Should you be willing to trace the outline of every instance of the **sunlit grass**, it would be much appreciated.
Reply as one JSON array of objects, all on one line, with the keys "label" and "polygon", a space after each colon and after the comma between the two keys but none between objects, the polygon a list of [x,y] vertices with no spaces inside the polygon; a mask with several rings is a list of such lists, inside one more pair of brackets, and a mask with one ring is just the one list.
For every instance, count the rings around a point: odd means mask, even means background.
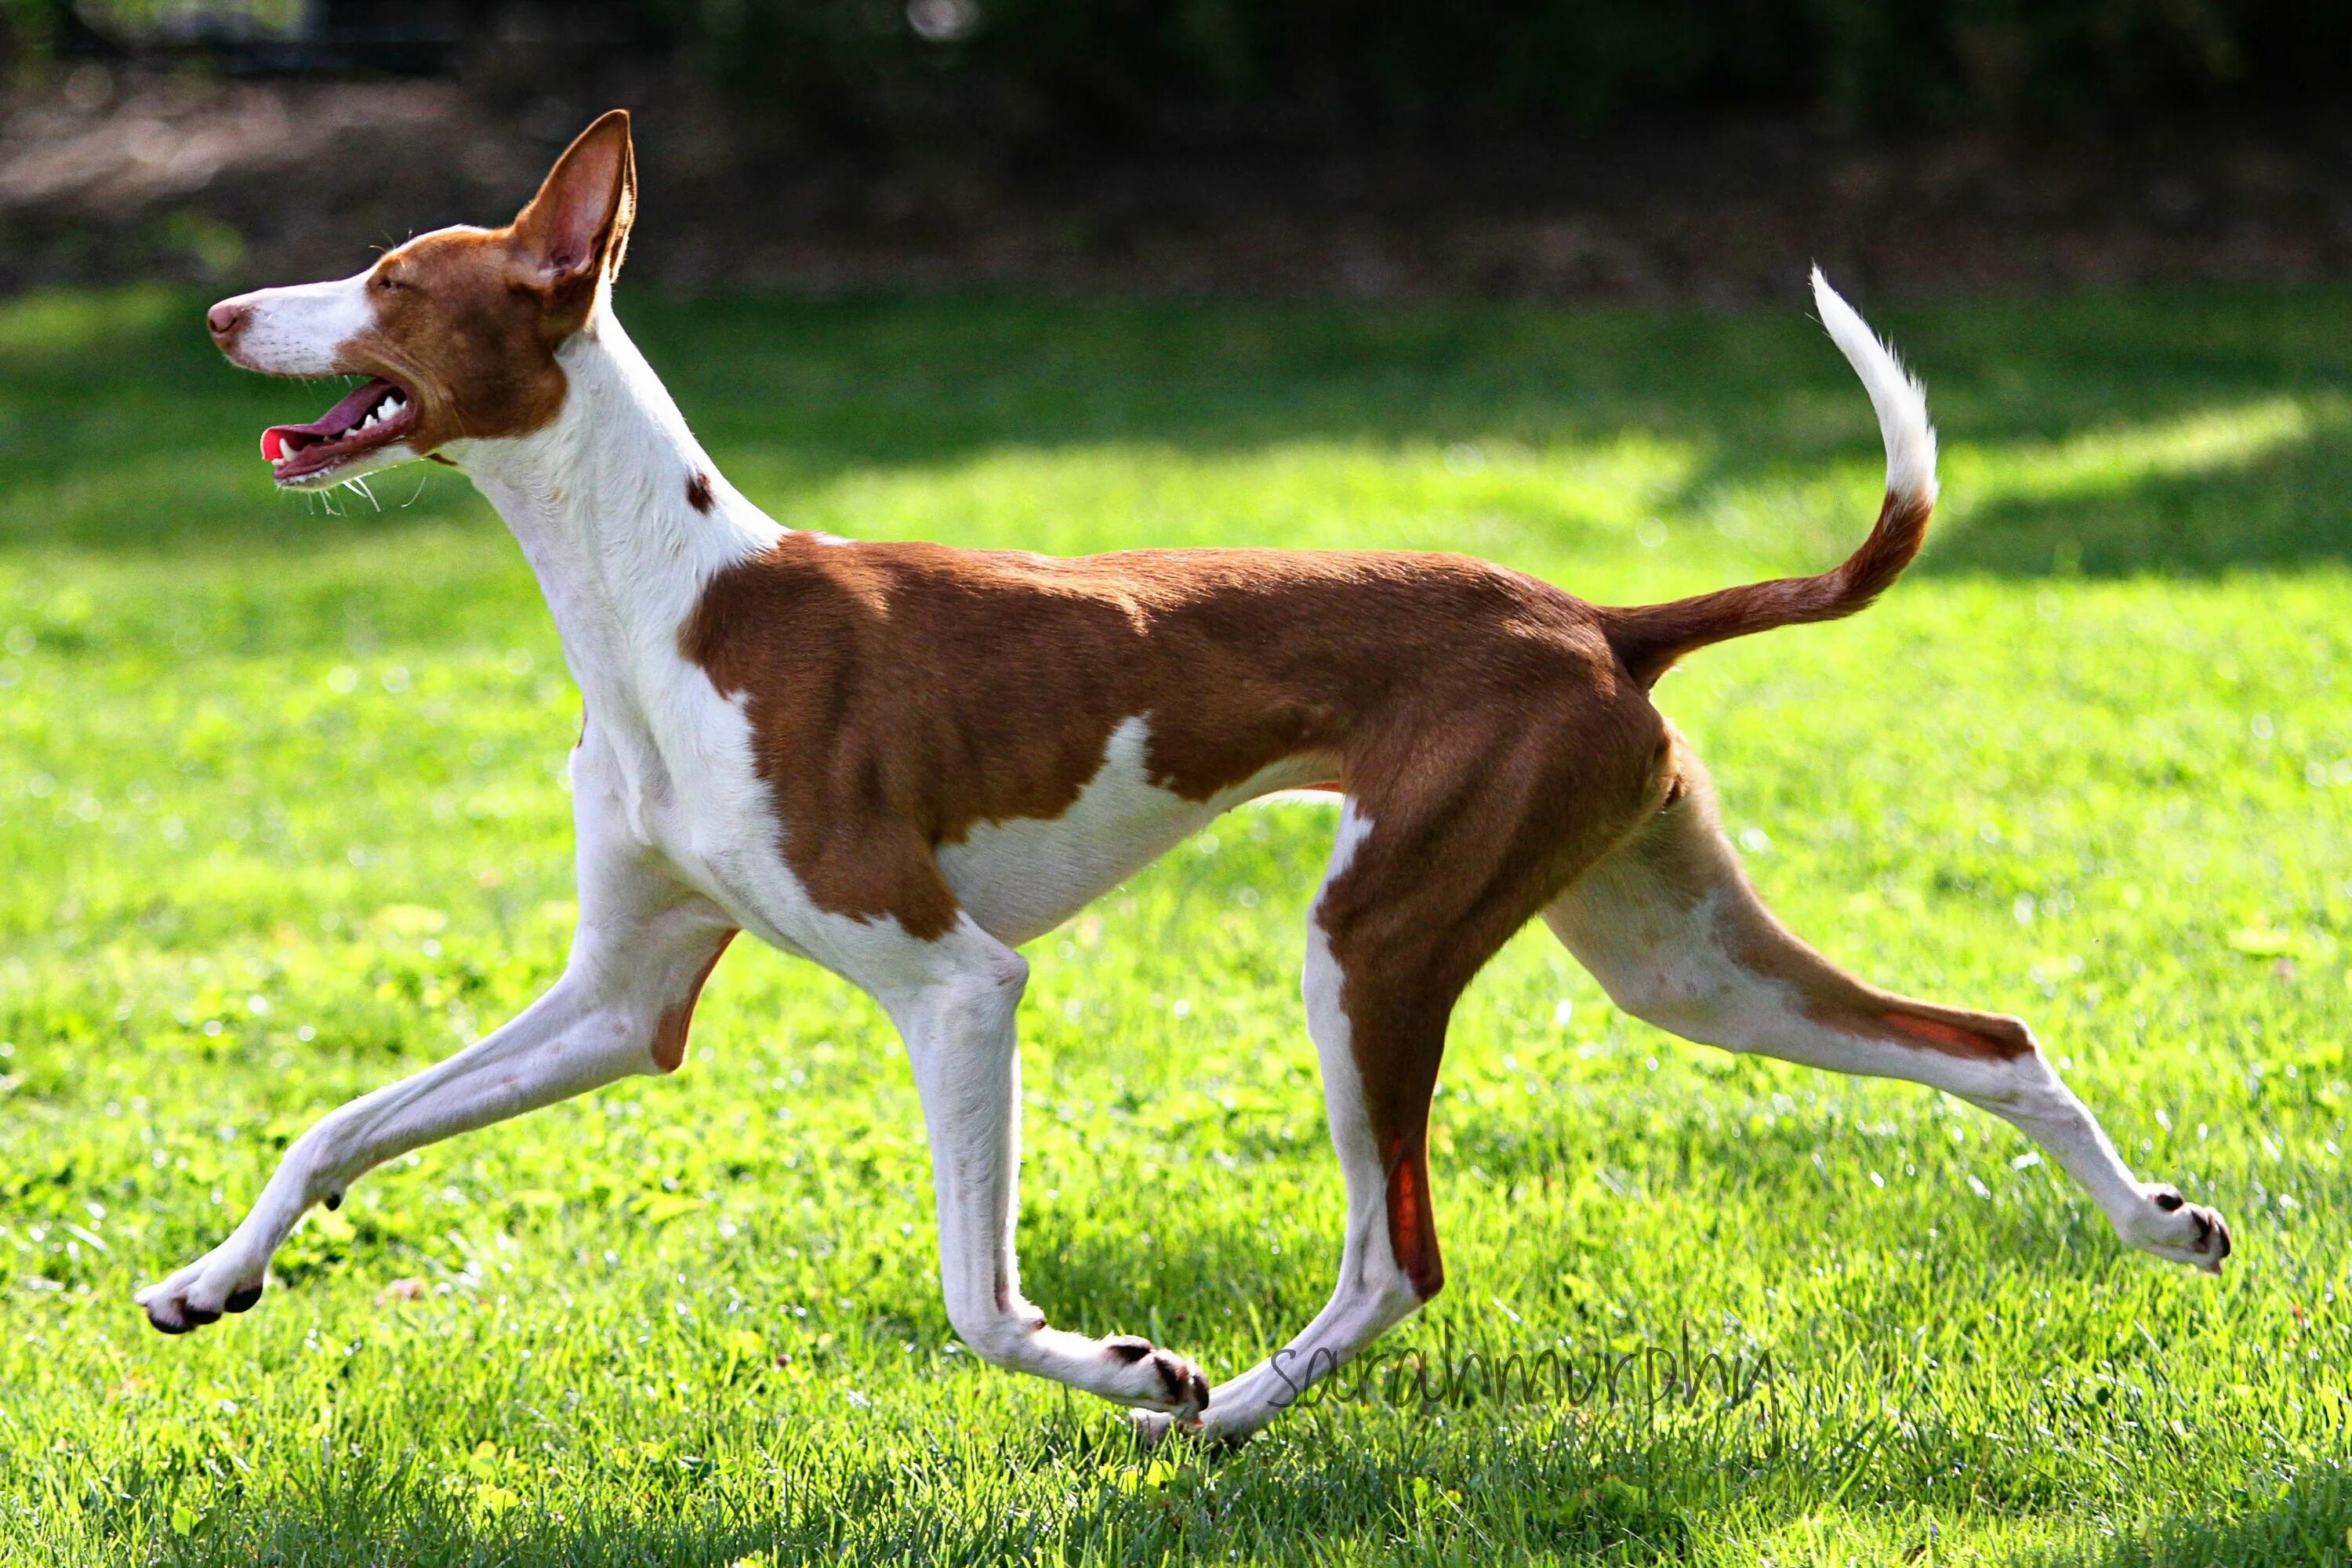
[{"label": "sunlit grass", "polygon": [[[1082,1561],[2341,1563],[2351,1518],[2346,1045],[2352,1037],[2352,576],[2347,576],[2344,297],[2316,291],[1888,315],[1944,425],[1948,525],[1924,567],[1864,618],[1710,651],[1659,696],[1712,760],[1757,879],[1786,919],[1876,981],[2030,1017],[2136,1164],[2229,1213],[2241,1251],[2220,1282],[2135,1257],[2005,1126],[1917,1091],[1714,1056],[1623,1019],[1540,931],[1514,943],[1461,1009],[1435,1123],[1450,1290],[1392,1349],[1619,1354],[1685,1343],[1769,1373],[1738,1406],[1549,1398],[1423,1410],[1374,1402],[1298,1412],[1236,1458],[1138,1455],[1108,1409],[976,1366],[940,1309],[920,1121],[897,1045],[873,1006],[812,967],[743,949],[711,981],[687,1068],[400,1162],[297,1235],[259,1310],[187,1341],[152,1335],[128,1293],[214,1240],[308,1119],[491,1027],[552,979],[572,912],[564,757],[579,703],[511,542],[447,475],[327,514],[269,496],[252,435],[328,395],[237,377],[211,361],[187,300],[160,294],[54,298],[0,308],[0,1561],[47,1562]],[[1071,551],[1144,543],[1265,542],[1464,548],[1626,600],[1832,560],[1874,510],[1878,464],[1865,402],[1801,320],[1065,306],[1009,302],[626,307],[730,474],[787,521],[849,534]],[[1154,1335],[1230,1373],[1305,1321],[1328,1289],[1341,1204],[1295,994],[1304,902],[1329,842],[1328,807],[1240,813],[1029,952],[1025,1285],[1066,1323]]]}]

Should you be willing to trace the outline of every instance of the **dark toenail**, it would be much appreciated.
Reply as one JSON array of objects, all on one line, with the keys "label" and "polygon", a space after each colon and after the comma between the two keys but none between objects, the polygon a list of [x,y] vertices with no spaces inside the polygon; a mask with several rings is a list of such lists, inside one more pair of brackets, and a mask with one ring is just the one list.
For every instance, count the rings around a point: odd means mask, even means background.
[{"label": "dark toenail", "polygon": [[1163,1355],[1155,1359],[1154,1365],[1171,1400],[1181,1400],[1190,1391],[1190,1385],[1197,1377],[1197,1373],[1183,1366],[1171,1356]]},{"label": "dark toenail", "polygon": [[197,1309],[191,1306],[185,1309],[185,1315],[189,1324],[197,1326],[207,1325],[216,1321],[222,1314],[218,1311]]},{"label": "dark toenail", "polygon": [[1131,1364],[1151,1354],[1154,1348],[1149,1341],[1134,1336],[1121,1336],[1107,1340],[1104,1347],[1107,1352],[1123,1363]]},{"label": "dark toenail", "polygon": [[176,1323],[169,1322],[150,1315],[151,1325],[160,1331],[168,1335],[180,1335],[188,1332],[193,1325],[188,1323]]},{"label": "dark toenail", "polygon": [[331,1211],[338,1210],[341,1205],[344,1194],[340,1190],[327,1194],[324,1199],[324,1206]]},{"label": "dark toenail", "polygon": [[2167,1190],[2155,1194],[2153,1201],[2162,1210],[2168,1213],[2177,1211],[2183,1207],[2185,1201],[2181,1194],[2175,1191]]},{"label": "dark toenail", "polygon": [[225,1302],[226,1310],[232,1313],[241,1313],[249,1310],[258,1301],[264,1292],[264,1285],[257,1284],[233,1292]]}]

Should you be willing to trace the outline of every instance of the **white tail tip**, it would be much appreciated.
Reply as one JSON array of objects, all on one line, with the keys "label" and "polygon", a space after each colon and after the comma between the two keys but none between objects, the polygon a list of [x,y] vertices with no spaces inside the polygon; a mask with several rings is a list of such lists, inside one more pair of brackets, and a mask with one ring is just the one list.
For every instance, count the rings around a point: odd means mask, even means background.
[{"label": "white tail tip", "polygon": [[1904,367],[1893,350],[1874,334],[1864,321],[1830,284],[1818,265],[1810,275],[1816,306],[1823,325],[1862,380],[1876,412],[1886,455],[1887,492],[1933,501],[1937,494],[1936,435],[1928,418],[1924,388]]}]

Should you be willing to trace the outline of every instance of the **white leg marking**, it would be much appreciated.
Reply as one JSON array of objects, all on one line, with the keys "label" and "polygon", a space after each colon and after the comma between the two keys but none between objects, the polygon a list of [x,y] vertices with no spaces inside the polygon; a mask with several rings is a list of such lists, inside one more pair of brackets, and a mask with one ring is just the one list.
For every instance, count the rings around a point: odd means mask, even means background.
[{"label": "white leg marking", "polygon": [[384,1161],[460,1132],[475,1130],[635,1074],[660,1071],[653,1051],[663,1015],[688,999],[733,927],[716,910],[608,831],[609,805],[596,791],[583,791],[580,806],[582,921],[566,970],[551,990],[508,1025],[431,1068],[346,1104],[321,1119],[289,1149],[252,1209],[226,1241],[198,1260],[140,1291],[136,1299],[157,1329],[177,1333],[251,1305],[260,1293],[270,1257],[313,1203],[338,1202],[350,1183]]},{"label": "white leg marking", "polygon": [[1080,1388],[1118,1403],[1191,1419],[1210,1397],[1206,1380],[1192,1363],[1131,1336],[1102,1340],[1047,1328],[1045,1315],[1021,1295],[1015,1244],[1020,1106],[1015,1013],[1028,976],[1026,962],[967,918],[935,943],[898,936],[884,974],[863,978],[897,1023],[908,1046],[932,1150],[943,1292],[950,1319],[959,1335],[989,1363]]}]

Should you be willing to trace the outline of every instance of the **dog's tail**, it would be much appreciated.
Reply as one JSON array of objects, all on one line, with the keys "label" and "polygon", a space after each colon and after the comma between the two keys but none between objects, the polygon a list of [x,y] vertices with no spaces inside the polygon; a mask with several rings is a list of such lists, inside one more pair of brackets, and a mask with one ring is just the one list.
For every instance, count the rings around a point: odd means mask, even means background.
[{"label": "dog's tail", "polygon": [[1921,547],[1937,493],[1936,437],[1927,416],[1924,389],[1815,268],[1811,279],[1821,319],[1864,383],[1877,414],[1886,455],[1886,490],[1875,525],[1857,551],[1838,567],[1817,576],[1770,580],[1649,606],[1603,608],[1604,631],[1622,662],[1644,689],[1652,685],[1683,655],[1707,645],[1786,625],[1838,619],[1868,606],[1906,569]]}]

